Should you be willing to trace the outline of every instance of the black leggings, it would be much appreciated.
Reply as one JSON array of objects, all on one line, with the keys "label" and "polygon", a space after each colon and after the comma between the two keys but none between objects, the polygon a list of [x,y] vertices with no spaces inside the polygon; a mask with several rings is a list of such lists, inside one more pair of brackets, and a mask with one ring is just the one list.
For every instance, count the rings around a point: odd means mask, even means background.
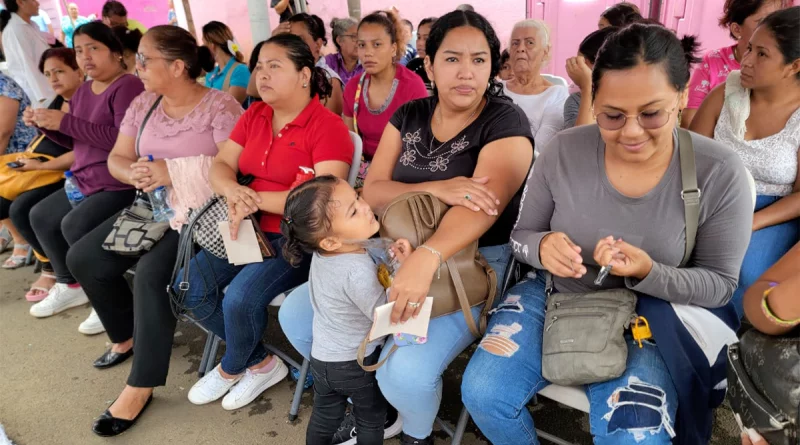
[{"label": "black leggings", "polygon": [[51,261],[58,283],[72,284],[76,282],[66,264],[67,253],[70,247],[97,226],[132,203],[135,195],[135,190],[111,191],[101,191],[89,196],[76,208],[72,208],[62,187],[34,206],[30,212],[30,225],[24,228],[18,225],[12,216],[12,221],[23,236],[37,252],[41,252]]},{"label": "black leggings", "polygon": [[[85,236],[70,249],[67,258],[67,265],[83,288],[107,331],[110,340],[114,343],[121,343],[133,338],[135,351],[132,368],[127,382],[130,386],[151,388],[165,385],[167,377],[175,327],[177,321],[172,312],[167,291],[177,254],[179,235],[175,230],[168,230],[162,239],[158,241],[150,251],[141,256],[124,256],[102,249],[102,242],[110,231],[116,218],[115,214]],[[132,293],[123,275],[133,265],[137,265]]]},{"label": "black leggings", "polygon": [[31,209],[37,204],[50,195],[63,187],[63,180],[53,184],[29,190],[17,196],[15,200],[11,201],[4,198],[0,198],[0,220],[10,218],[14,226],[23,236],[26,242],[32,245],[39,255],[44,255],[38,243],[31,227],[30,216]]}]

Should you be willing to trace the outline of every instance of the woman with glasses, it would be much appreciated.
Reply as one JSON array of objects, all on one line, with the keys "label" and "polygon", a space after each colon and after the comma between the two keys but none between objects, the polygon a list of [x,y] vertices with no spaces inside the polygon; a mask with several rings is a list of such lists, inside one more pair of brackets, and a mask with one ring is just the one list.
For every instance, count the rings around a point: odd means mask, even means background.
[{"label": "woman with glasses", "polygon": [[[79,67],[93,80],[83,83],[70,100],[68,113],[57,109],[26,110],[25,119],[27,124],[35,126],[54,142],[74,151],[74,161],[70,167],[74,180],[85,199],[76,205],[70,202],[63,186],[30,210],[30,227],[20,227],[23,237],[30,242],[34,250],[45,255],[50,261],[56,276],[56,283],[45,298],[31,307],[30,314],[38,318],[49,317],[67,309],[86,304],[88,300],[84,291],[67,266],[66,259],[69,248],[104,221],[132,203],[135,193],[132,186],[120,181],[109,173],[107,161],[119,133],[122,120],[133,99],[143,91],[142,82],[136,77],[126,73],[122,46],[109,27],[99,22],[93,22],[80,26],[74,33],[74,48]],[[85,323],[99,324],[94,310]]]},{"label": "woman with glasses", "polygon": [[800,144],[800,35],[800,6],[775,12],[766,17],[754,32],[741,61],[741,71],[732,72],[723,85],[714,89],[704,102],[692,123],[692,130],[725,144],[736,152],[745,164],[755,180],[757,198],[752,223],[752,237],[740,273],[739,286],[734,295],[737,311],[742,316],[744,293],[763,273],[783,256],[797,242],[800,235],[800,184],[798,148]]},{"label": "woman with glasses", "polygon": [[[489,322],[486,334],[463,375],[462,392],[465,405],[485,436],[494,444],[538,443],[533,420],[526,407],[531,398],[549,384],[542,376],[547,275],[553,278],[552,292],[582,293],[614,289],[629,289],[638,293],[637,313],[647,318],[655,341],[644,340],[641,347],[629,337],[626,369],[619,377],[585,386],[590,405],[590,422],[595,444],[629,444],[709,443],[713,408],[723,400],[724,390],[715,389],[725,375],[723,347],[734,335],[739,322],[730,302],[749,237],[752,206],[745,168],[730,149],[705,137],[692,135],[697,181],[701,194],[696,242],[687,265],[680,266],[685,253],[686,229],[677,128],[679,112],[687,103],[690,62],[695,62],[693,37],[677,38],[670,30],[656,25],[634,24],[610,36],[598,54],[593,72],[595,125],[581,126],[558,134],[538,157],[530,174],[516,227],[510,237],[515,258],[534,267],[536,274],[510,289]],[[682,324],[677,312],[693,315],[691,329],[700,333],[706,349],[700,347]],[[602,285],[593,284],[603,266],[613,267]]]},{"label": "woman with glasses", "polygon": [[337,50],[336,53],[329,54],[324,58],[326,65],[337,73],[341,79],[344,86],[354,77],[360,75],[363,69],[359,61],[357,42],[357,33],[358,21],[352,18],[348,17],[340,19],[333,19],[330,25],[331,29],[333,42]]},{"label": "woman with glasses", "polygon": [[[168,204],[175,214],[170,221],[171,228],[143,255],[123,255],[103,249],[102,244],[111,231],[119,213],[107,219],[70,249],[67,260],[70,269],[81,284],[108,333],[112,346],[93,363],[99,369],[111,368],[133,356],[133,363],[124,389],[107,410],[94,422],[93,431],[99,436],[116,436],[131,427],[152,400],[154,387],[165,386],[176,323],[166,291],[176,259],[180,229],[189,210],[200,208],[212,195],[207,173],[219,149],[227,140],[242,111],[236,99],[229,94],[202,86],[195,81],[203,67],[212,64],[208,52],[200,52],[195,39],[187,30],[165,24],[150,29],[141,40],[137,57],[137,68],[146,91],[132,102],[121,124],[118,137],[108,160],[109,173],[120,182],[146,193],[161,187],[167,188]],[[135,264],[136,270],[132,292],[123,274]]]},{"label": "woman with glasses", "polygon": [[564,104],[569,96],[567,86],[555,85],[541,75],[541,69],[549,59],[551,50],[550,33],[546,24],[540,20],[531,19],[518,22],[513,29],[509,46],[510,62],[515,76],[504,84],[504,91],[527,115],[531,131],[534,137],[536,150],[540,151],[554,135],[564,128],[564,118],[563,114]]}]

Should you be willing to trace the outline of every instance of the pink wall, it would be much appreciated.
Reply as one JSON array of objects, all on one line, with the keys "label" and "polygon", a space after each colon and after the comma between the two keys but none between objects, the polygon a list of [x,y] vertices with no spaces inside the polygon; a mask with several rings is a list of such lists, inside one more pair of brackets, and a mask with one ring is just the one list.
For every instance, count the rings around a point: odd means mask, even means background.
[{"label": "pink wall", "polygon": [[[128,11],[129,17],[139,21],[147,28],[158,25],[165,24],[167,21],[169,7],[168,0],[121,0]],[[67,0],[67,3],[73,2],[79,5],[80,15],[87,16],[94,14],[99,18],[101,18],[102,7],[106,0]]]}]

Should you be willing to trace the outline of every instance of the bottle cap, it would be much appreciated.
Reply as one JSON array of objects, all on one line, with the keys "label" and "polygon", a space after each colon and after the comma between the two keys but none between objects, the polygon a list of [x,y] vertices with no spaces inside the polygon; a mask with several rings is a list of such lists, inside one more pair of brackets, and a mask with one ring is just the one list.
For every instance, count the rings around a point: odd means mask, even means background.
[{"label": "bottle cap", "polygon": [[166,187],[164,186],[160,186],[155,189],[157,191],[166,190]]},{"label": "bottle cap", "polygon": [[154,161],[154,157],[152,155],[148,155],[148,157],[147,155],[148,161],[152,162]]},{"label": "bottle cap", "polygon": [[71,170],[66,170],[64,174],[65,178],[69,178],[73,177],[73,172],[69,171]]}]

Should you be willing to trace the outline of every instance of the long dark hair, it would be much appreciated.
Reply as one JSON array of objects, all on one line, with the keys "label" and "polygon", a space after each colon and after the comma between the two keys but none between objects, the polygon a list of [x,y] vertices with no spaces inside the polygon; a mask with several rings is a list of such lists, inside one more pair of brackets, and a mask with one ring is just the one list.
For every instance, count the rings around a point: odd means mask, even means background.
[{"label": "long dark hair", "polygon": [[0,11],[0,32],[4,31],[12,17],[11,13],[17,13],[19,9],[19,6],[16,0],[6,0],[4,1],[6,8]]},{"label": "long dark hair", "polygon": [[[765,4],[772,3],[782,3],[782,0],[726,0],[723,7],[723,13],[718,22],[721,27],[727,28],[734,23],[741,25],[745,22],[747,18],[759,11]],[[731,31],[730,36],[733,40],[737,40]]]},{"label": "long dark hair", "polygon": [[162,25],[151,28],[147,33],[148,37],[153,40],[156,48],[166,59],[171,61],[180,60],[184,62],[189,79],[194,79],[198,77],[202,71],[211,71],[214,66],[214,62],[213,57],[207,49],[203,52],[197,44],[197,40],[189,32],[182,28],[170,25]]},{"label": "long dark hair", "polygon": [[681,40],[671,31],[663,26],[635,23],[609,36],[599,51],[592,72],[592,80],[593,86],[592,97],[594,98],[599,87],[603,75],[608,71],[615,71],[631,69],[642,63],[650,65],[661,64],[664,69],[669,81],[677,91],[683,91],[689,82],[691,65],[700,61],[697,55],[699,44],[694,36],[684,36]]},{"label": "long dark hair", "polygon": [[[486,95],[497,97],[503,96],[503,85],[495,79],[502,66],[501,61],[500,42],[493,28],[486,18],[476,12],[456,10],[444,15],[434,22],[426,43],[426,53],[432,62],[437,52],[448,32],[458,27],[467,26],[475,28],[482,32],[487,40],[490,51],[491,69]],[[434,96],[439,93],[434,85]]]},{"label": "long dark hair", "polygon": [[[775,39],[777,43],[784,60],[784,64],[790,64],[799,59],[800,59],[800,6],[795,6],[774,12],[762,20],[759,27],[763,27],[769,30]],[[800,80],[800,71],[796,75],[796,79]]]},{"label": "long dark hair", "polygon": [[619,28],[612,26],[591,32],[579,45],[579,52],[589,63],[594,64],[598,53],[603,44],[608,37],[619,29]]},{"label": "long dark hair", "polygon": [[600,16],[604,18],[609,22],[611,26],[619,27],[623,27],[629,24],[637,22],[643,19],[643,17],[636,6],[630,3],[624,2],[615,5],[605,10]]},{"label": "long dark hair", "polygon": [[122,45],[123,50],[126,50],[133,53],[138,53],[138,47],[143,35],[138,29],[131,30],[124,26],[114,26],[112,30]]},{"label": "long dark hair", "polygon": [[235,41],[234,35],[231,29],[224,23],[217,21],[210,21],[202,27],[202,31],[204,42],[211,43],[221,48],[224,53],[236,59],[240,63],[244,63],[244,56],[240,51],[232,52],[228,46],[228,41]]},{"label": "long dark hair", "polygon": [[320,17],[306,13],[299,13],[292,16],[288,19],[288,23],[303,23],[306,27],[313,40],[322,40],[324,45],[327,45],[328,41],[326,35],[326,31],[324,23]]},{"label": "long dark hair", "polygon": [[264,43],[269,44],[274,44],[279,46],[286,50],[288,56],[298,72],[304,68],[308,68],[312,74],[309,83],[310,97],[313,98],[318,95],[322,98],[330,97],[332,93],[332,87],[327,74],[324,69],[316,66],[316,62],[310,49],[306,43],[299,36],[284,33],[273,36]]},{"label": "long dark hair", "polygon": [[285,258],[291,265],[296,266],[301,262],[305,253],[311,253],[317,250],[319,244],[330,232],[332,223],[329,204],[339,179],[331,175],[325,175],[313,179],[300,185],[291,191],[287,197],[280,229],[286,240],[282,250]]}]

